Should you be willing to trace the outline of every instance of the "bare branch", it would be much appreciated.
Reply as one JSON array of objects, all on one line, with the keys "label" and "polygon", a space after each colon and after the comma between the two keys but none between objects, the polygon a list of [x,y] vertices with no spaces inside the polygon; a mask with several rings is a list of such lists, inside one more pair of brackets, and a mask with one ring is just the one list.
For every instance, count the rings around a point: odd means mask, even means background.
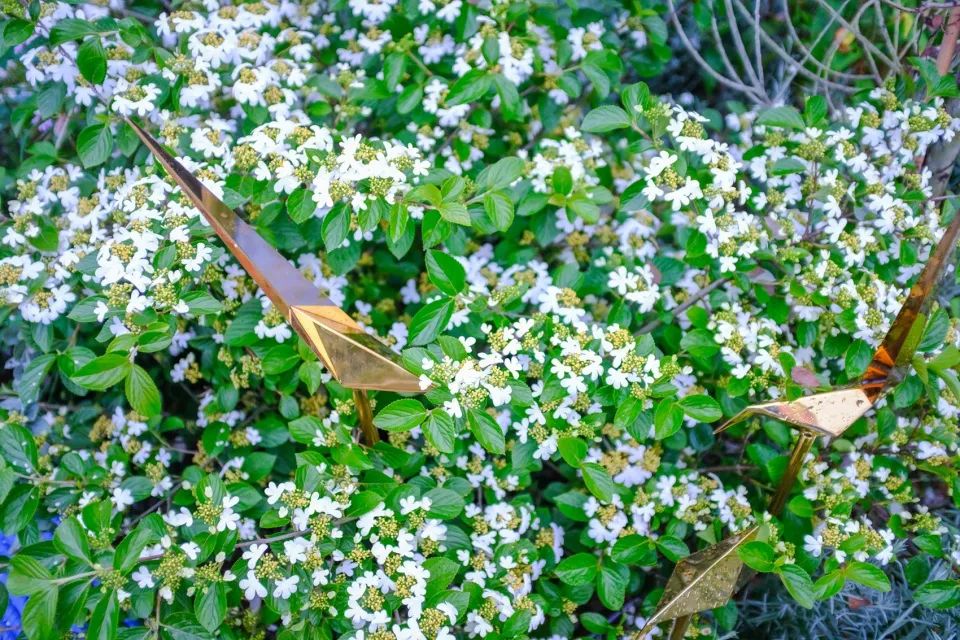
[{"label": "bare branch", "polygon": [[679,37],[688,53],[703,70],[719,83],[731,89],[741,92],[762,103],[769,103],[768,97],[764,94],[758,95],[756,89],[745,84],[735,79],[729,78],[719,73],[702,57],[697,49],[690,40],[680,21],[675,7],[674,0],[667,0],[671,19]]}]

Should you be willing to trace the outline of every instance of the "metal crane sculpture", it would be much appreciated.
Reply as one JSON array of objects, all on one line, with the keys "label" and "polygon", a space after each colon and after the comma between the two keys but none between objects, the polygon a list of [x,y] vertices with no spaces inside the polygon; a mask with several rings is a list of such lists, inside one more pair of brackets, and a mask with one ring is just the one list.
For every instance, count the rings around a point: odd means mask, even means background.
[{"label": "metal crane sculpture", "polygon": [[325,296],[297,269],[236,213],[204,185],[139,125],[127,118],[128,123],[156,159],[201,213],[230,251],[295,331],[300,335],[339,383],[353,390],[360,425],[366,444],[373,445],[380,439],[374,424],[367,389],[411,393],[423,393],[418,376],[407,370],[396,353],[358,325],[356,321]]}]

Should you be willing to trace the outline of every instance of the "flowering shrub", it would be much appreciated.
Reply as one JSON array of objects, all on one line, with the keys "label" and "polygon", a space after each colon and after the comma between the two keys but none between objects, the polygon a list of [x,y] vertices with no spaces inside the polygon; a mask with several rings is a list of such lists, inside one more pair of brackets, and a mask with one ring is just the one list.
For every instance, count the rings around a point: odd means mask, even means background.
[{"label": "flowering shrub", "polygon": [[[919,605],[946,609],[960,603],[957,574],[931,573],[931,561],[960,564],[960,535],[937,512],[957,500],[960,334],[951,304],[930,314],[912,371],[879,407],[838,439],[819,441],[782,518],[764,512],[770,489],[783,473],[792,436],[786,425],[766,420],[715,439],[710,425],[753,402],[801,394],[860,376],[954,210],[951,199],[933,200],[922,158],[935,141],[954,138],[960,126],[931,92],[924,101],[902,99],[891,85],[866,92],[846,111],[829,114],[826,101],[707,116],[650,92],[633,71],[654,75],[670,55],[657,11],[522,4],[350,0],[332,5],[264,2],[179,9],[150,20],[133,8],[53,3],[14,12],[2,24],[9,172],[0,234],[0,315],[8,381],[0,414],[0,524],[20,545],[8,563],[10,593],[29,596],[21,622],[31,640],[83,629],[89,638],[342,638],[386,640],[473,638],[637,637],[677,559],[758,522],[765,526],[743,559],[757,571],[777,574],[801,606],[833,597],[849,582],[883,591],[891,585],[882,567],[901,560]],[[121,116],[135,117],[364,327],[398,351],[430,390],[418,398],[375,393],[375,423],[390,437],[370,448],[355,443],[357,417],[351,395],[331,378],[138,141]],[[708,634],[736,625],[734,603],[698,618],[692,632]]]}]

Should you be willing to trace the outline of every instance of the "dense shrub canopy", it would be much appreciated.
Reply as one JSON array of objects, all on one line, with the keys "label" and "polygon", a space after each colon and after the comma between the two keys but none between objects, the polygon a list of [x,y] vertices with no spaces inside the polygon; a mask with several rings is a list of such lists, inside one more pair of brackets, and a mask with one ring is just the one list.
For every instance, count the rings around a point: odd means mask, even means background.
[{"label": "dense shrub canopy", "polygon": [[[759,522],[762,535],[743,558],[754,570],[776,574],[800,606],[833,597],[849,583],[888,591],[887,565],[899,564],[921,605],[946,609],[959,603],[960,534],[940,514],[960,493],[957,475],[960,339],[953,303],[945,300],[929,316],[910,375],[841,438],[817,442],[784,515],[773,519],[764,508],[784,469],[794,432],[774,420],[754,421],[715,438],[710,426],[753,402],[787,398],[858,379],[955,210],[951,198],[934,197],[926,151],[960,129],[941,97],[956,93],[948,78],[864,87],[841,109],[814,95],[802,104],[716,110],[687,96],[658,97],[639,79],[658,76],[672,57],[660,11],[600,2],[583,5],[354,0],[329,3],[195,3],[145,14],[138,6],[47,3],[13,11],[1,24],[6,165],[0,221],[0,330],[7,373],[0,413],[0,523],[19,547],[7,565],[9,591],[29,596],[21,621],[29,640],[85,629],[89,638],[351,638],[357,640],[632,637],[649,616],[677,559]],[[374,393],[376,423],[389,437],[372,448],[357,443],[353,396],[331,378],[138,140],[122,116],[137,120],[366,329],[394,348],[430,390],[419,396]],[[732,604],[696,619],[695,632],[734,628],[737,608]]]}]

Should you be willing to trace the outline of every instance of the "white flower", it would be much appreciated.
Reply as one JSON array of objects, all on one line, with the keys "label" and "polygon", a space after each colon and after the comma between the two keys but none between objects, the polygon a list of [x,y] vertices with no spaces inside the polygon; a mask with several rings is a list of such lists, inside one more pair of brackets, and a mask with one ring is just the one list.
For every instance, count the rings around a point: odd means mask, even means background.
[{"label": "white flower", "polygon": [[151,573],[146,566],[141,565],[131,576],[131,579],[134,580],[141,589],[148,589],[153,588],[155,584]]},{"label": "white flower", "polygon": [[133,495],[129,490],[117,486],[112,493],[111,500],[117,511],[125,511],[127,507],[133,505],[135,501]]},{"label": "white flower", "polygon": [[293,575],[277,581],[273,592],[273,596],[284,600],[288,598],[297,591],[297,586],[300,580],[299,576]]},{"label": "white flower", "polygon": [[247,577],[239,581],[239,587],[244,590],[244,596],[248,601],[252,601],[257,598],[263,598],[267,596],[267,589],[259,580],[253,570],[247,572]]}]

